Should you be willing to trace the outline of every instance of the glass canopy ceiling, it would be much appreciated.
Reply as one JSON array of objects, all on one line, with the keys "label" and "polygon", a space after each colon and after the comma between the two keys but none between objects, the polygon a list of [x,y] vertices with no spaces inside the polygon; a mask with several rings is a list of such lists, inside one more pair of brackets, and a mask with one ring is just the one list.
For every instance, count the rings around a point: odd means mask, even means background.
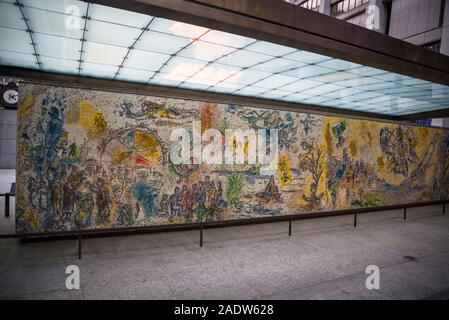
[{"label": "glass canopy ceiling", "polygon": [[284,101],[397,116],[449,108],[449,87],[297,49],[202,27],[75,0],[0,0],[0,65],[21,67],[65,74],[127,81]]}]

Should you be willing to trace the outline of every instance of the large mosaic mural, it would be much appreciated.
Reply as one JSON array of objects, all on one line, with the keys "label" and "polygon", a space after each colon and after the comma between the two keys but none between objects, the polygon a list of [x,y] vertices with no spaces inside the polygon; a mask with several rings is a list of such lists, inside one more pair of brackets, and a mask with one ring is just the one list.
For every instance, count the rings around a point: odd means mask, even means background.
[{"label": "large mosaic mural", "polygon": [[[17,201],[16,228],[18,233],[189,223],[295,214],[436,200],[449,198],[449,132],[439,129],[335,117],[234,105],[38,85],[24,84],[20,86],[20,103],[18,111],[17,170]],[[175,128],[192,128],[192,121],[201,121],[201,131],[214,128],[224,133],[227,128],[254,129],[278,129],[278,167],[271,175],[262,175],[258,164],[173,164],[169,156],[171,131]]]}]

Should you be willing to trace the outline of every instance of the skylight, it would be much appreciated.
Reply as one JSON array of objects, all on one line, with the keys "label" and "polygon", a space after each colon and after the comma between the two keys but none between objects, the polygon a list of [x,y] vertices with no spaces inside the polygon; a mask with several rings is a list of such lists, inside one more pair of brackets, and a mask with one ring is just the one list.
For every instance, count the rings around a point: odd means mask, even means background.
[{"label": "skylight", "polygon": [[449,108],[449,87],[402,75],[281,45],[171,20],[74,0],[27,0],[17,1],[0,1],[0,65],[36,69],[41,71],[127,81],[261,98],[396,116]]}]

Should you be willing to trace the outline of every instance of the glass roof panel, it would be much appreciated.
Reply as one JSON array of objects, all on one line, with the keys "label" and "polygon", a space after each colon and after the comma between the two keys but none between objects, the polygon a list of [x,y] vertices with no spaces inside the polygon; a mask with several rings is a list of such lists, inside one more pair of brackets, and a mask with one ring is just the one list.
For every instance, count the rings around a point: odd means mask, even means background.
[{"label": "glass roof panel", "polygon": [[274,73],[279,73],[284,72],[288,70],[293,70],[303,66],[305,66],[305,64],[296,61],[280,58],[276,59],[273,59],[251,67],[251,69],[256,70]]},{"label": "glass roof panel", "polygon": [[127,48],[120,47],[108,45],[92,42],[85,42],[84,49],[83,60],[91,63],[95,63],[112,65],[119,66],[123,60],[127,52]]},{"label": "glass roof panel", "polygon": [[[393,95],[400,95],[403,93],[407,93],[412,92],[417,90],[411,87],[401,86],[397,86],[397,87],[386,89],[376,90],[376,92]],[[424,92],[426,92],[425,89]]]},{"label": "glass roof panel", "polygon": [[423,86],[425,85],[415,86],[412,87],[422,89],[427,89],[427,88],[433,92],[438,93],[449,93],[449,87],[445,87],[440,85],[434,84],[429,84],[431,85],[426,85],[426,87]]},{"label": "glass roof panel", "polygon": [[324,75],[320,75],[312,78],[310,79],[321,82],[334,82],[348,80],[356,78],[358,79],[355,80],[362,81],[357,75],[347,72],[335,72],[333,73],[329,73]]},{"label": "glass roof panel", "polygon": [[[359,88],[365,90],[373,90],[373,91],[386,89],[393,88],[396,86],[393,82],[383,82],[381,81],[377,83],[365,84],[360,85]],[[373,78],[368,78],[371,79],[375,79]],[[354,85],[356,85],[355,83]]]},{"label": "glass roof panel", "polygon": [[272,57],[267,55],[262,54],[248,51],[244,50],[239,50],[234,52],[233,52],[226,56],[216,61],[217,62],[234,66],[241,67],[249,67],[266,61],[272,59]]},{"label": "glass roof panel", "polygon": [[82,64],[82,68],[80,74],[80,75],[84,76],[97,77],[100,75],[104,78],[110,79],[114,78],[115,74],[116,73],[118,68],[115,66],[100,64],[85,62]]},{"label": "glass roof panel", "polygon": [[408,77],[399,74],[393,73],[382,73],[384,74],[373,75],[374,78],[380,79],[384,81],[389,81],[394,82],[399,84],[403,84],[403,83],[407,78]]},{"label": "glass roof panel", "polygon": [[355,95],[365,91],[357,89],[358,88],[350,88],[346,87],[339,90],[333,91],[324,94],[322,95],[331,98],[343,98],[347,100],[348,101],[352,101],[351,98]]},{"label": "glass roof panel", "polygon": [[406,97],[420,97],[421,99],[425,98],[427,99],[431,99],[432,97],[432,93],[429,91],[425,92],[419,91],[410,91],[412,92],[401,93],[400,96],[405,98]]},{"label": "glass roof panel", "polygon": [[289,95],[289,92],[284,91],[280,90],[272,90],[267,92],[266,92],[260,95],[261,98],[272,99],[278,99],[285,96]]},{"label": "glass roof panel", "polygon": [[400,116],[403,115],[414,114],[412,113],[420,112],[433,111],[447,108],[447,105],[444,106],[440,105],[424,106],[422,105],[416,108],[411,108],[406,110],[402,110],[395,113]]},{"label": "glass roof panel", "polygon": [[306,51],[299,50],[284,56],[284,58],[295,60],[302,63],[311,64],[317,63],[331,59],[329,57],[321,55]]},{"label": "glass roof panel", "polygon": [[359,66],[361,67],[356,67],[349,70],[347,71],[364,76],[372,76],[384,74],[386,73],[385,71],[366,66]]},{"label": "glass roof panel", "polygon": [[423,80],[407,77],[403,82],[404,85],[407,85],[412,86],[417,85],[428,84],[428,82]]},{"label": "glass roof panel", "polygon": [[295,93],[284,97],[284,100],[288,101],[292,101],[292,102],[296,101],[300,101],[301,102],[313,96],[303,93]]},{"label": "glass roof panel", "polygon": [[317,76],[332,73],[336,72],[335,71],[335,70],[315,65],[306,65],[308,66],[301,67],[295,70],[288,71],[283,73],[284,74],[290,76],[301,78],[309,78]]},{"label": "glass roof panel", "polygon": [[151,16],[129,11],[126,11],[106,6],[94,4],[89,6],[89,16],[92,19],[114,23],[118,23],[123,25],[130,26],[138,28],[142,28],[146,26],[150,22],[153,17]]},{"label": "glass roof panel", "polygon": [[85,39],[89,41],[119,46],[128,47],[132,45],[135,39],[137,39],[142,31],[141,29],[116,24],[93,20],[90,20],[87,25],[87,29],[85,35]]},{"label": "glass roof panel", "polygon": [[375,84],[383,82],[382,80],[373,78],[374,77],[363,77],[359,76],[358,78],[348,79],[349,80],[336,81],[335,84],[348,87],[357,87],[361,89],[365,86],[367,86],[371,84]]},{"label": "glass roof panel", "polygon": [[226,81],[233,83],[242,83],[240,84],[248,85],[254,83],[271,75],[272,73],[265,72],[253,70],[251,69],[245,69],[227,79]]},{"label": "glass roof panel", "polygon": [[318,63],[319,66],[321,66],[337,70],[348,70],[360,67],[360,66],[361,65],[350,62],[338,59],[329,59],[329,60],[322,62]]},{"label": "glass roof panel", "polygon": [[195,39],[206,33],[209,29],[202,27],[171,20],[161,18],[157,18],[151,23],[150,30],[166,33],[191,39]]},{"label": "glass roof panel", "polygon": [[167,65],[162,68],[162,72],[166,74],[168,79],[179,81],[183,81],[197,73],[204,67],[207,65],[207,62],[191,59],[180,57],[175,57],[169,60]]},{"label": "glass roof panel", "polygon": [[[323,106],[393,115],[407,114],[449,107],[449,86],[432,83],[427,81],[307,51],[177,21],[75,0],[20,0],[21,7],[14,5],[12,0],[0,1],[0,65],[39,69],[37,58],[41,63],[40,68],[44,71],[85,76],[240,95]],[[32,32],[28,34],[22,12]],[[86,14],[89,18],[84,29]]]},{"label": "glass roof panel", "polygon": [[283,90],[289,91],[296,92],[304,91],[308,89],[320,86],[321,84],[322,83],[318,82],[312,80],[302,79],[304,80],[299,80],[290,84],[283,86]]},{"label": "glass roof panel", "polygon": [[196,83],[192,82],[188,81],[190,82],[185,82],[181,83],[178,87],[180,88],[196,90],[206,90],[209,86],[208,84]]},{"label": "glass roof panel", "polygon": [[149,71],[158,71],[163,65],[170,57],[169,55],[134,49],[130,51],[128,56],[124,63],[124,67],[144,70]]},{"label": "glass roof panel", "polygon": [[17,52],[29,54],[33,54],[34,52],[31,43],[30,35],[25,31],[7,28],[0,27],[0,50],[12,51]]},{"label": "glass roof panel", "polygon": [[205,42],[201,41],[196,41],[177,54],[180,56],[195,59],[208,61],[212,61],[224,56],[236,50],[236,49],[212,43]]},{"label": "glass roof panel", "polygon": [[276,74],[269,76],[269,77],[259,81],[253,85],[255,85],[261,87],[263,87],[269,89],[281,89],[281,87],[288,84],[296,81],[296,79],[292,77]]},{"label": "glass roof panel", "polygon": [[[185,81],[192,83],[200,83],[209,87],[211,84],[220,85],[219,83],[226,79],[230,78],[231,76],[239,77],[240,68],[233,67],[216,63],[213,63],[206,66]],[[232,81],[226,80],[228,81],[232,83]],[[238,83],[238,81],[235,82]]]},{"label": "glass roof panel", "polygon": [[322,84],[322,85],[306,90],[306,93],[314,96],[318,96],[326,93],[335,91],[343,89],[342,88],[342,87],[331,84]]},{"label": "glass roof panel", "polygon": [[14,4],[10,3],[8,3],[0,2],[0,26],[12,28],[18,28],[16,29],[26,30],[26,25],[22,18],[20,11],[16,8]]},{"label": "glass roof panel", "polygon": [[250,38],[232,34],[216,30],[212,30],[207,33],[201,37],[201,40],[204,41],[224,45],[236,48],[242,48],[258,40]]},{"label": "glass roof panel", "polygon": [[373,104],[382,102],[387,101],[388,101],[394,97],[387,95],[383,95],[380,97],[366,99],[363,101],[367,104]]},{"label": "glass roof panel", "polygon": [[221,86],[214,86],[209,89],[211,91],[219,93],[232,93],[242,88],[243,86],[239,84],[233,83],[223,82],[219,85]]},{"label": "glass roof panel", "polygon": [[353,102],[367,99],[378,98],[382,96],[381,94],[374,92],[361,92],[359,93],[358,93],[349,97]]},{"label": "glass roof panel", "polygon": [[43,70],[51,72],[63,73],[72,74],[78,74],[78,72],[79,62],[75,60],[70,60],[60,59],[49,57],[41,56],[40,59],[41,62],[43,67]]},{"label": "glass roof panel", "polygon": [[35,56],[30,54],[25,54],[16,52],[6,51],[0,50],[0,63],[1,65],[10,66],[20,66],[26,68],[38,69],[37,61]]},{"label": "glass roof panel", "polygon": [[116,78],[118,80],[128,81],[135,82],[140,82],[145,83],[156,73],[149,71],[136,69],[128,68],[121,68],[119,73]]},{"label": "glass roof panel", "polygon": [[[344,102],[345,107],[347,106],[357,110],[363,109],[366,105],[361,103],[355,102]],[[341,106],[337,106],[341,108],[343,106],[339,105]]]},{"label": "glass roof panel", "polygon": [[280,45],[267,42],[263,41],[258,41],[246,47],[245,49],[251,51],[266,54],[268,54],[272,56],[279,57],[293,52],[298,50],[293,48]]},{"label": "glass roof panel", "polygon": [[235,94],[240,95],[259,95],[267,91],[267,90],[268,89],[255,86],[250,86],[242,88],[241,89],[235,92]]},{"label": "glass roof panel", "polygon": [[398,102],[398,99],[399,98],[391,96],[389,100],[381,101],[382,102],[377,102],[373,104],[372,103],[370,107],[367,106],[367,109],[372,110],[370,109],[392,108],[393,106],[397,106]]},{"label": "glass roof panel", "polygon": [[[37,33],[33,35],[36,45],[36,50],[40,55],[52,57],[60,59],[79,60],[82,41],[70,38],[66,38],[43,34]],[[56,41],[59,45],[57,46],[53,45]]]},{"label": "glass roof panel", "polygon": [[186,76],[178,76],[173,74],[169,74],[160,72],[153,75],[155,76],[151,78],[148,83],[157,85],[175,87],[181,84],[184,79],[186,79]]},{"label": "glass roof panel", "polygon": [[182,37],[165,34],[158,32],[150,31],[146,31],[141,37],[137,43],[136,42],[135,48],[149,51],[162,53],[169,54],[174,54],[184,47],[191,43],[189,39]]},{"label": "glass roof panel", "polygon": [[[44,10],[57,12],[77,16],[82,16],[86,10],[87,3],[75,0],[22,0],[20,1],[24,6],[36,8]],[[16,0],[11,0],[12,3]]]},{"label": "glass roof panel", "polygon": [[57,13],[29,7],[24,7],[23,10],[25,16],[28,20],[29,27],[34,32],[43,33],[81,39],[83,34],[84,19],[67,15],[61,13]]},{"label": "glass roof panel", "polygon": [[318,96],[314,96],[310,98],[304,100],[304,103],[309,104],[320,104],[330,100],[333,100],[326,97]]}]

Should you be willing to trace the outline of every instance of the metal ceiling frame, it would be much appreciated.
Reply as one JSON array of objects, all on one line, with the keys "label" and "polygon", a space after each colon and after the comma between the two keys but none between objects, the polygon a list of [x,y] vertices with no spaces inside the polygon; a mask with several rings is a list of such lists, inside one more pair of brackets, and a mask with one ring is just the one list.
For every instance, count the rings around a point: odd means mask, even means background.
[{"label": "metal ceiling frame", "polygon": [[172,87],[153,85],[117,80],[71,75],[52,73],[29,69],[16,67],[0,67],[0,75],[10,77],[16,77],[26,82],[40,84],[83,89],[126,93],[153,96],[221,103],[237,104],[249,106],[268,108],[297,112],[302,112],[326,115],[341,116],[359,119],[387,121],[396,121],[397,117],[379,114],[305,104],[294,103],[281,101],[235,95]]},{"label": "metal ceiling frame", "polygon": [[[278,0],[105,0],[90,0],[85,2],[98,4],[179,21],[237,34],[330,56],[336,58],[445,85],[449,85],[449,57],[440,54],[370,30]],[[7,76],[22,76],[23,78],[49,81],[53,78],[62,79],[69,85],[71,81],[89,88],[95,82],[97,89],[120,90],[126,87],[133,91],[153,95],[160,95],[162,91],[169,96],[177,96],[182,92],[187,98],[213,100],[219,97],[224,101],[252,105],[268,105],[285,106],[301,111],[309,112],[391,120],[406,120],[449,116],[449,108],[438,110],[395,117],[366,112],[360,112],[320,106],[291,103],[223,94],[207,93],[200,91],[176,88],[152,86],[143,84],[121,82],[114,85],[112,81],[72,76],[53,76],[49,73],[19,68],[9,68],[1,67],[0,73]]]},{"label": "metal ceiling frame", "polygon": [[33,55],[35,56],[37,65],[38,65],[39,69],[42,69],[42,64],[40,60],[39,55],[36,49],[36,44],[34,40],[33,33],[35,33],[31,29],[29,25],[29,20],[25,15],[23,9],[23,4],[18,1],[16,1],[15,6],[16,4],[18,8],[21,16],[21,18],[24,22],[26,27],[26,31],[28,34],[30,38],[30,45],[32,46],[33,50]]},{"label": "metal ceiling frame", "polygon": [[[39,84],[81,89],[113,92],[170,98],[228,104],[235,104],[255,107],[259,108],[272,109],[295,112],[309,113],[321,115],[341,117],[353,119],[372,121],[378,121],[396,124],[401,124],[402,121],[414,119],[410,118],[385,115],[374,113],[365,112],[306,104],[297,103],[236,95],[180,88],[146,84],[126,81],[71,75],[51,73],[42,71],[16,67],[0,67],[0,76],[15,77],[26,83]],[[446,116],[441,111],[446,112],[447,108],[443,110],[430,111],[434,113],[430,117],[441,117]],[[406,123],[409,126],[422,126],[418,124]],[[427,117],[419,117],[415,119],[422,119]],[[440,129],[449,130],[449,128],[438,128]]]},{"label": "metal ceiling frame", "polygon": [[80,56],[78,62],[79,62],[78,69],[78,74],[80,74],[82,69],[82,65],[84,61],[83,62],[84,47],[86,40],[86,35],[87,25],[89,18],[89,3],[88,3],[86,8],[86,12],[84,16],[82,17],[84,20],[82,38],[79,40],[81,41]]},{"label": "metal ceiling frame", "polygon": [[127,60],[130,53],[134,48],[137,42],[140,41],[141,38],[146,31],[149,30],[150,26],[154,20],[155,18],[153,17],[147,24],[146,26],[141,29],[142,30],[141,32],[128,49],[122,61],[118,67],[118,69],[113,79],[115,80],[119,74],[124,65],[126,60]]}]

